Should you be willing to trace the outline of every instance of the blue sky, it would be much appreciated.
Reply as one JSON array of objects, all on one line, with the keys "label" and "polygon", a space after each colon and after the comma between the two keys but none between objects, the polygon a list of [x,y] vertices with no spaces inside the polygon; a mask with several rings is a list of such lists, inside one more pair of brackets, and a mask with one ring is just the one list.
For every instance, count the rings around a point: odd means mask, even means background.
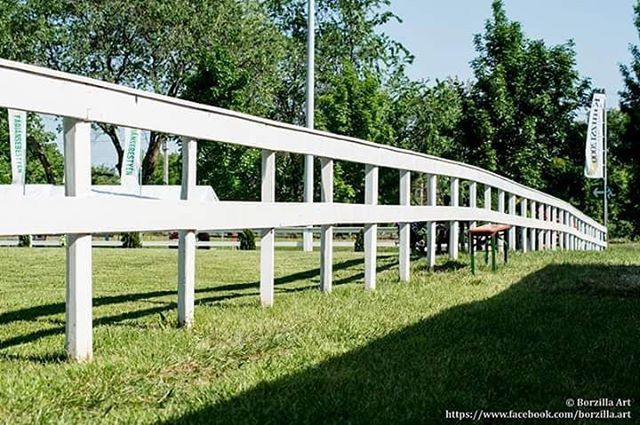
[{"label": "blue sky", "polygon": [[[591,78],[594,86],[606,89],[609,96],[609,106],[617,105],[618,97],[617,92],[623,88],[618,64],[630,62],[629,43],[638,43],[638,37],[633,22],[633,0],[505,0],[505,7],[509,17],[520,22],[527,36],[534,39],[543,39],[549,44],[561,44],[572,38],[576,45],[578,68],[582,75]],[[440,79],[456,75],[464,80],[472,77],[468,62],[475,56],[472,42],[473,34],[482,32],[484,23],[491,13],[491,0],[391,0],[391,10],[404,21],[385,26],[385,31],[393,38],[402,43],[415,55],[415,61],[408,71],[411,78],[418,79]]]}]

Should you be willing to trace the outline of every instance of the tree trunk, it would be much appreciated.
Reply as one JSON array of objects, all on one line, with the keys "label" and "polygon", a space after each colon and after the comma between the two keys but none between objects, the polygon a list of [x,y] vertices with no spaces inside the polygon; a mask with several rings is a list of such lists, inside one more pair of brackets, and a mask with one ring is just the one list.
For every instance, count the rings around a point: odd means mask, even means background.
[{"label": "tree trunk", "polygon": [[123,158],[124,151],[119,139],[117,131],[115,126],[108,124],[104,124],[100,123],[98,125],[101,129],[110,139],[116,151],[117,155],[117,161],[116,168],[119,174],[121,174],[121,170]]},{"label": "tree trunk", "polygon": [[151,131],[150,136],[149,146],[143,160],[142,167],[142,184],[148,184],[151,180],[156,167],[162,142],[167,138],[167,135]]},{"label": "tree trunk", "polygon": [[37,142],[33,142],[26,145],[31,149],[31,153],[35,156],[42,166],[45,174],[46,178],[48,184],[56,184],[55,175],[53,171],[52,165],[45,154],[41,144]]}]

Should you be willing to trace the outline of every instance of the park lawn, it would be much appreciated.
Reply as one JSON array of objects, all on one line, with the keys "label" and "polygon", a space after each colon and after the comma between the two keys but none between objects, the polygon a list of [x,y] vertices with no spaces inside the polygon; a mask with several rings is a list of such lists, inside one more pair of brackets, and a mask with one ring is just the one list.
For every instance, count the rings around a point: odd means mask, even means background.
[{"label": "park lawn", "polygon": [[[317,292],[319,254],[284,250],[276,253],[276,299],[274,308],[262,309],[258,301],[258,253],[223,250],[198,251],[195,326],[190,330],[176,328],[176,249],[94,249],[94,361],[83,365],[64,361],[64,249],[0,249],[0,422],[11,423],[348,423],[452,423],[444,411],[483,410],[539,410],[566,411],[566,398],[633,398],[632,414],[638,418],[640,398],[640,245],[615,245],[605,252],[543,252],[513,255],[511,263],[494,274],[486,269],[471,277],[464,254],[459,264],[441,261],[436,272],[425,272],[423,260],[413,261],[411,283],[398,282],[396,257],[391,253],[379,253],[378,289],[374,292],[363,291],[362,254],[342,251],[335,253],[333,294]],[[583,423],[612,423],[591,419]]]}]

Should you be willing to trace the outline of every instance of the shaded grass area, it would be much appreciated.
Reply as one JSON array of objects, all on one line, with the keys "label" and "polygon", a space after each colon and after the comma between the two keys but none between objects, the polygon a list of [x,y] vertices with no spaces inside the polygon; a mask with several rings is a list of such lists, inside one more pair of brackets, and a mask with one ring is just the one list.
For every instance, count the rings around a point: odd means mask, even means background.
[{"label": "shaded grass area", "polygon": [[441,262],[436,272],[426,272],[422,260],[413,263],[411,283],[398,283],[396,257],[388,253],[379,255],[379,290],[364,292],[361,254],[337,251],[335,258],[335,289],[332,295],[318,293],[318,253],[276,252],[276,303],[273,309],[261,309],[258,300],[258,254],[254,252],[198,251],[197,267],[196,326],[191,330],[175,329],[176,250],[94,250],[94,362],[80,365],[64,362],[64,251],[60,249],[0,249],[0,420],[10,423],[57,422],[216,423],[446,423],[445,410],[566,410],[566,398],[633,398],[632,413],[640,415],[640,246],[622,245],[600,253],[547,252],[513,256],[510,264],[493,274],[484,269],[475,277],[460,263]]}]

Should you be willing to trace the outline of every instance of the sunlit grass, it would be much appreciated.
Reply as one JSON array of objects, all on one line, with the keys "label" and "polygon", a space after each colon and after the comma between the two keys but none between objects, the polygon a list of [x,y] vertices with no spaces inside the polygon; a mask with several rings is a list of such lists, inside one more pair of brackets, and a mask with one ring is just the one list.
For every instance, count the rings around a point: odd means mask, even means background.
[{"label": "sunlit grass", "polygon": [[[324,295],[317,290],[319,254],[280,250],[276,254],[276,305],[263,310],[258,302],[259,253],[222,250],[198,250],[195,326],[192,330],[176,329],[176,249],[94,249],[94,361],[87,364],[68,363],[64,358],[64,249],[0,249],[0,419],[8,423],[61,422],[151,423],[159,421],[259,423],[273,421],[329,423],[410,422],[421,418],[425,423],[444,422],[444,408],[500,408],[552,406],[568,396],[614,397],[638,396],[640,323],[640,246],[624,244],[599,253],[546,252],[512,256],[511,262],[494,273],[483,267],[476,276],[441,259],[439,272],[425,272],[423,259],[412,263],[412,282],[399,283],[395,253],[380,253],[377,292],[363,291],[361,254],[343,251],[335,252],[334,293]],[[402,339],[411,330],[420,329],[420,338]],[[568,357],[584,370],[580,373],[562,360]]]}]

